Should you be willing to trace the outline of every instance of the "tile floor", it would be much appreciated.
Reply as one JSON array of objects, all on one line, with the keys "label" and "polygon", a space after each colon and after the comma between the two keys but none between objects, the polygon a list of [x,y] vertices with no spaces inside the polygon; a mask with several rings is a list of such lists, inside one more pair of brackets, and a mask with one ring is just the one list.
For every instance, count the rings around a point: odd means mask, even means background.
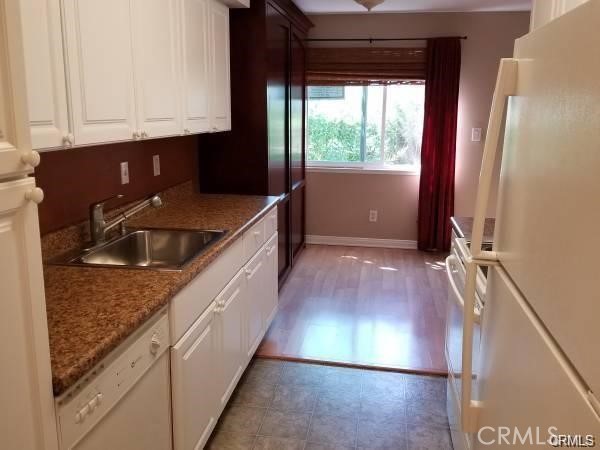
[{"label": "tile floor", "polygon": [[210,449],[234,450],[241,449],[280,450],[344,450],[349,449],[452,450],[445,407],[445,378],[296,363],[255,358],[248,368],[221,417],[207,446]]}]

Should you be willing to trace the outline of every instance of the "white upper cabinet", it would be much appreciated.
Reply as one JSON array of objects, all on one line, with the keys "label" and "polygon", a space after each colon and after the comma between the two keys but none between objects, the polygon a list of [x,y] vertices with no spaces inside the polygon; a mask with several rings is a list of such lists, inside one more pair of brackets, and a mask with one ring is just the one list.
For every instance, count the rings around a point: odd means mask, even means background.
[{"label": "white upper cabinet", "polygon": [[230,53],[229,30],[229,9],[222,3],[216,0],[209,0],[209,23],[210,63],[211,73],[210,71],[211,101],[210,107],[211,115],[211,132],[231,130],[230,76]]},{"label": "white upper cabinet", "polygon": [[590,0],[534,0],[531,15],[530,32],[540,27],[565,14],[575,8]]},{"label": "white upper cabinet", "polygon": [[26,81],[28,96],[29,121],[31,130],[31,141],[34,149],[52,148],[70,145],[71,136],[69,130],[65,73],[62,42],[61,17],[59,0],[21,0],[24,51],[26,71]]},{"label": "white upper cabinet", "polygon": [[133,54],[135,66],[135,88],[137,112],[137,125],[140,138],[150,138],[182,134],[180,99],[180,70],[178,50],[177,0],[132,0],[133,21]]},{"label": "white upper cabinet", "polygon": [[229,38],[229,7],[246,7],[246,1],[190,0],[108,0],[101,2],[90,0],[19,0],[25,11],[23,23],[27,86],[29,94],[29,120],[33,148],[42,149],[87,145],[188,134],[231,130]]},{"label": "white upper cabinet", "polygon": [[208,132],[210,128],[210,114],[209,53],[208,42],[209,38],[208,27],[208,0],[181,0],[182,67],[183,76],[182,78],[184,134]]},{"label": "white upper cabinet", "polygon": [[67,64],[71,98],[71,107],[75,144],[79,145],[126,140],[138,137],[136,127],[131,29],[131,9],[129,1],[117,0],[64,0],[64,11],[66,38]]},{"label": "white upper cabinet", "polygon": [[31,143],[28,124],[23,48],[19,3],[14,1],[0,0],[0,179],[9,177],[13,178],[31,172],[33,168],[39,164],[39,155],[31,150]]}]

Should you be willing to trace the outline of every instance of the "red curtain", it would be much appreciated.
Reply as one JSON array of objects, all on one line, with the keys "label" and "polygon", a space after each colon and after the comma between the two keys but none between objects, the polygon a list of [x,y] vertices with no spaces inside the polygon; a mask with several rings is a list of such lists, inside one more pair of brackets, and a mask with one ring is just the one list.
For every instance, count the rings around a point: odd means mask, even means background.
[{"label": "red curtain", "polygon": [[424,116],[424,126],[421,153],[421,166],[418,220],[418,249],[428,251],[446,251],[450,249],[451,231],[450,218],[453,214],[454,203],[455,162],[458,100],[461,58],[461,46],[459,38],[436,38],[428,40],[427,49],[427,69]]}]

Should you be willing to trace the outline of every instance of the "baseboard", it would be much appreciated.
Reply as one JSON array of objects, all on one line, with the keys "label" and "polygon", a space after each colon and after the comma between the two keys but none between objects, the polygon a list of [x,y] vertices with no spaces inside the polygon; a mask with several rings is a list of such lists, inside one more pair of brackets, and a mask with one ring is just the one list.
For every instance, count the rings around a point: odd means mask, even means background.
[{"label": "baseboard", "polygon": [[383,239],[351,237],[328,236],[310,235],[306,235],[306,243],[316,245],[331,245],[346,246],[369,247],[386,248],[409,249],[417,249],[417,241],[409,240]]}]

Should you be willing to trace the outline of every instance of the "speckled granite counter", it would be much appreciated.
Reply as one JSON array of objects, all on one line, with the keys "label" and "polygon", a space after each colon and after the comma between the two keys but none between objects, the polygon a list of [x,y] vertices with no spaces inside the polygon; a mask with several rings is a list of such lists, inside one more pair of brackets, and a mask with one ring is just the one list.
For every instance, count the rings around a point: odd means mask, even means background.
[{"label": "speckled granite counter", "polygon": [[[163,272],[150,270],[70,267],[44,264],[44,273],[54,395],[60,395],[107,355],[172,298],[221,253],[240,237],[243,232],[259,220],[277,201],[276,197],[197,194],[190,182],[162,193],[163,207],[156,210],[149,208],[127,222],[132,227],[198,229],[225,229],[229,232],[214,245],[195,259],[180,272]],[[79,245],[78,231],[74,228],[46,236],[42,240],[44,259]]]},{"label": "speckled granite counter", "polygon": [[[469,240],[471,239],[473,224],[473,217],[452,217],[451,221],[453,228],[459,237]],[[484,230],[483,243],[492,243],[494,238],[495,218],[486,218],[484,226]]]}]

